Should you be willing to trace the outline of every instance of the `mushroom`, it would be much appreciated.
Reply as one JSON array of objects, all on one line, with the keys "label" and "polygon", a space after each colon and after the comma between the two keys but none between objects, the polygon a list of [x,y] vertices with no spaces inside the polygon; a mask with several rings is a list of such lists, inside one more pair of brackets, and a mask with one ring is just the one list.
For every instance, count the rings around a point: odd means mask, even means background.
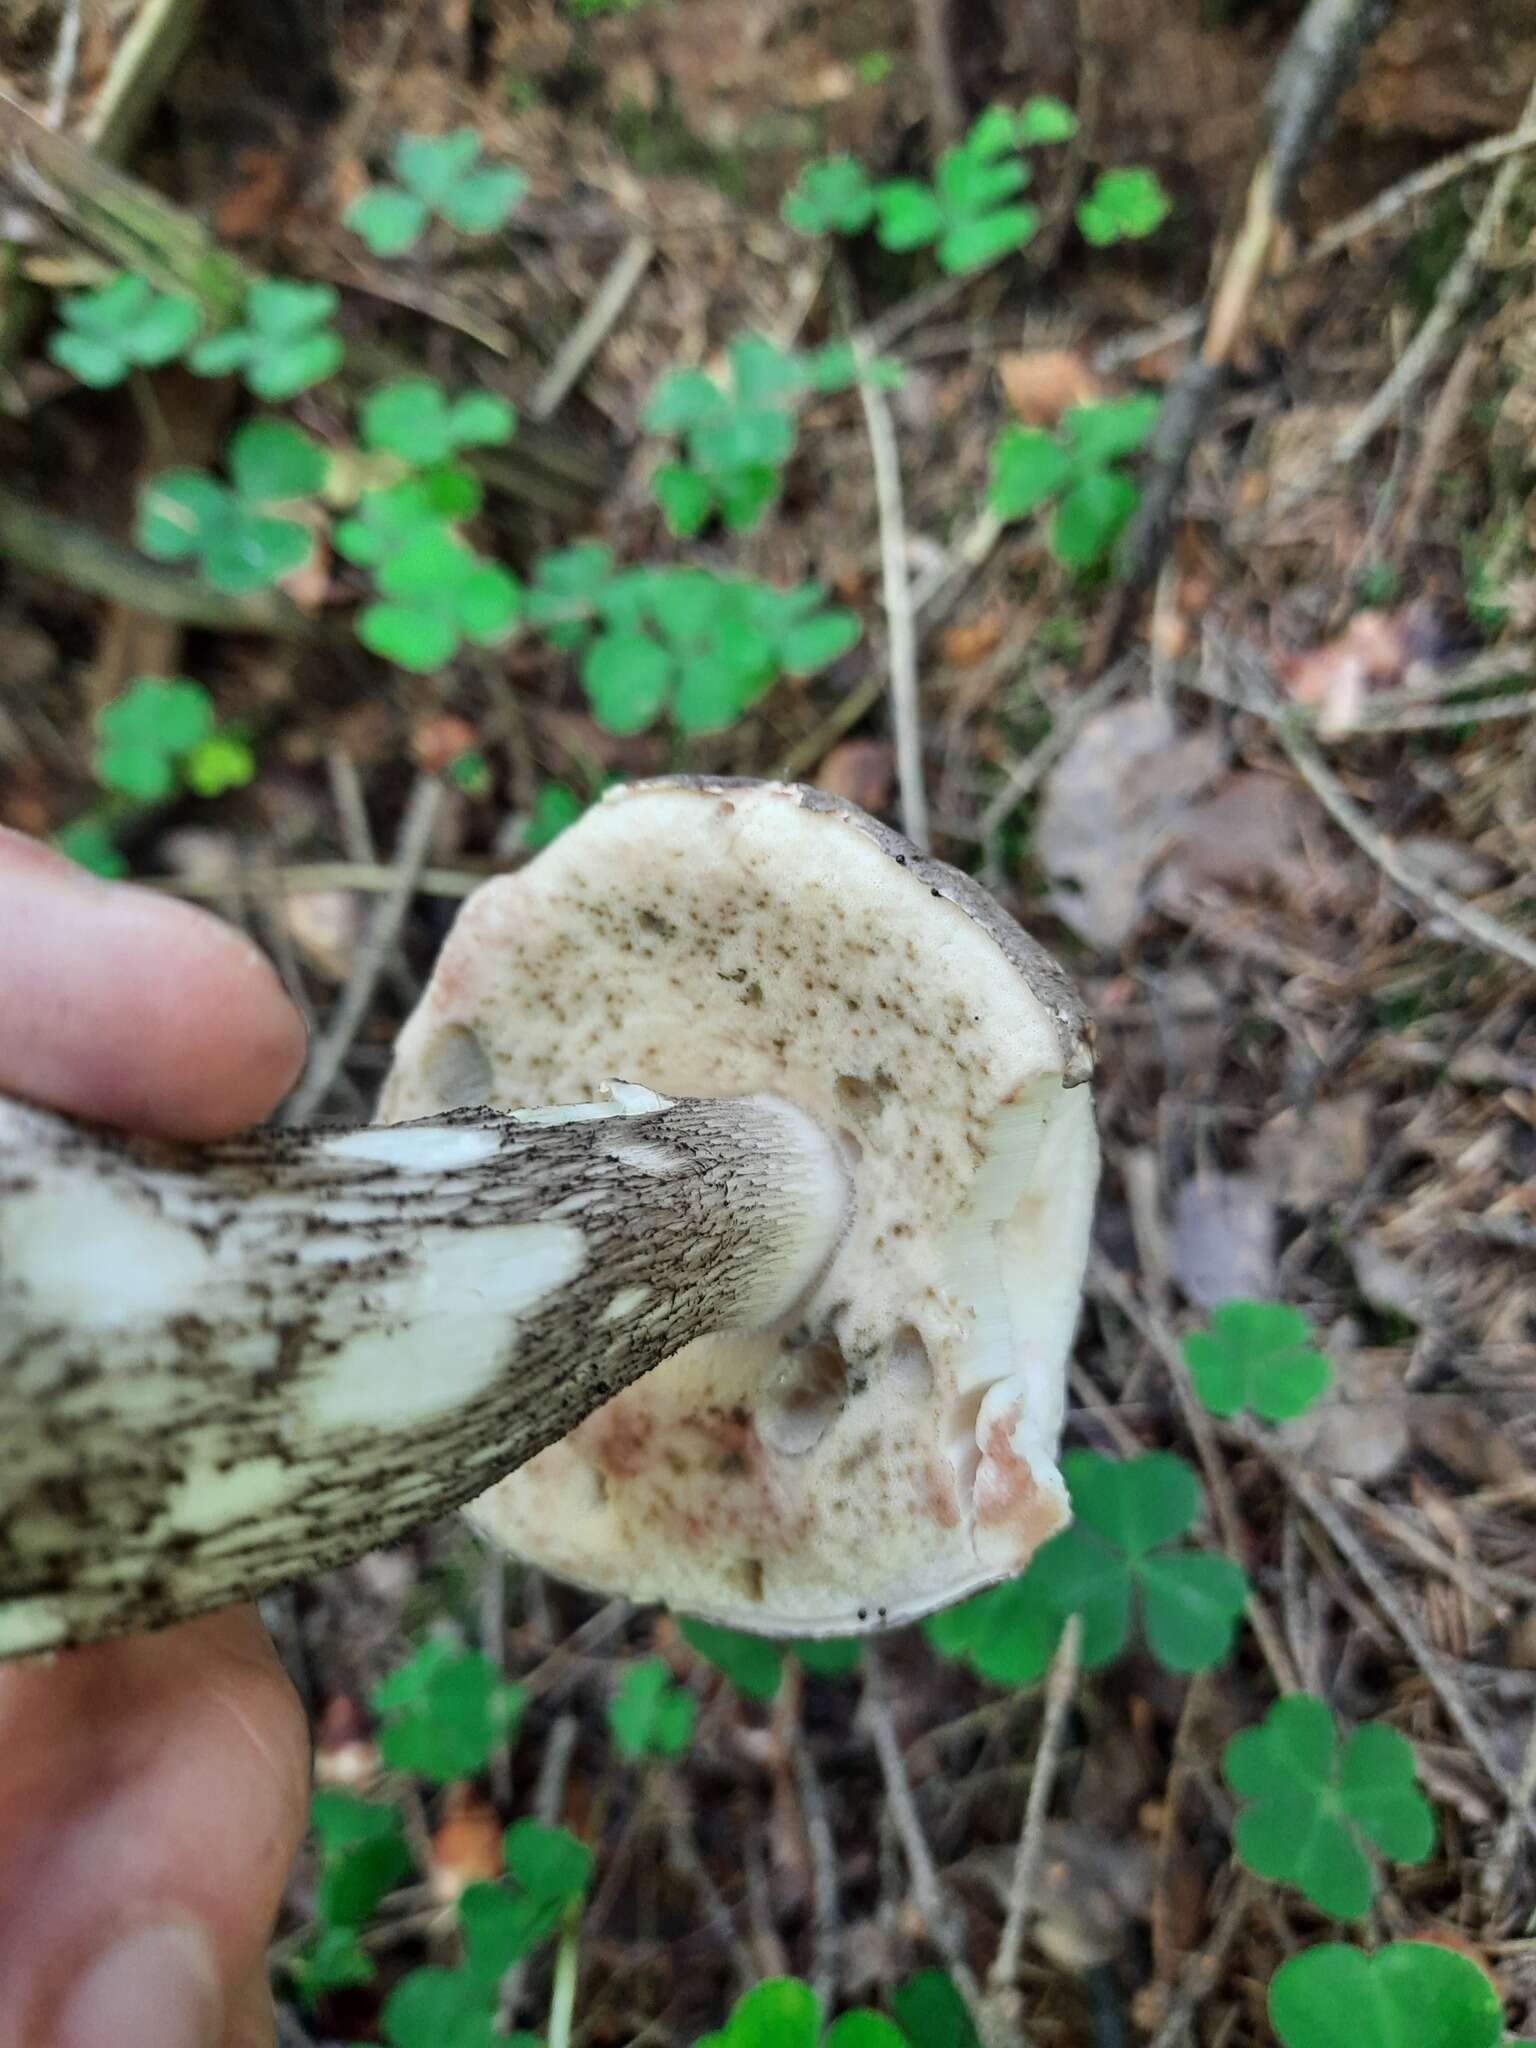
[{"label": "mushroom", "polygon": [[680,780],[620,787],[530,864],[468,899],[398,1045],[376,1126],[267,1132],[193,1151],[91,1132],[49,1112],[0,1101],[0,1654],[20,1654],[184,1616],[350,1558],[463,1501],[489,1538],[565,1577],[767,1633],[838,1633],[909,1619],[1017,1570],[1068,1513],[1055,1455],[1097,1169],[1088,1027],[1062,973],[981,889],[844,803],[798,787]]}]

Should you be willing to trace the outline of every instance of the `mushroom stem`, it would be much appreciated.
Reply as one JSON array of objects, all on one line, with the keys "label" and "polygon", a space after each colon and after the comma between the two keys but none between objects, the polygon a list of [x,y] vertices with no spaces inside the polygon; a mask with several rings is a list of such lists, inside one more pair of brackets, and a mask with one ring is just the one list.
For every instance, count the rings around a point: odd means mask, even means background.
[{"label": "mushroom stem", "polygon": [[768,1329],[790,1314],[819,1277],[845,1226],[848,1184],[833,1145],[804,1113],[770,1097],[674,1101],[615,1082],[600,1102],[510,1114],[472,1109],[409,1124],[349,1130],[266,1131],[198,1150],[123,1139],[0,1098],[0,1656],[56,1647],[185,1617],[352,1558],[461,1503],[553,1442],[646,1371],[704,1333]]}]

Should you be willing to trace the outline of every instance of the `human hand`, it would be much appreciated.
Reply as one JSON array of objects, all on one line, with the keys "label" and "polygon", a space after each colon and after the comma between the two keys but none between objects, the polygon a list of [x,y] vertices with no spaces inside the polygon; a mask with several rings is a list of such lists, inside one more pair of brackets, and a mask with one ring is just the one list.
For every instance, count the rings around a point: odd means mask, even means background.
[{"label": "human hand", "polygon": [[[253,1610],[240,1607],[150,1635],[0,1668],[0,2048],[266,2048],[274,2036],[263,1950],[307,1812],[309,1763],[306,1721]],[[303,1027],[268,965],[245,938],[210,916],[149,892],[97,881],[41,845],[0,828],[0,1092],[147,1134],[193,1139],[228,1135],[266,1114],[293,1080],[303,1057]]]}]

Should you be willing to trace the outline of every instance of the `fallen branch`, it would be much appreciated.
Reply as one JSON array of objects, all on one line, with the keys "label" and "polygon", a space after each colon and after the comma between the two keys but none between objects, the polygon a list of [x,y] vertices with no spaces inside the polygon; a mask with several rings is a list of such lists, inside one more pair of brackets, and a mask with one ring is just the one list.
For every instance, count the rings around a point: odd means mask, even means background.
[{"label": "fallen branch", "polygon": [[[1170,540],[1174,507],[1193,450],[1226,387],[1229,367],[1247,330],[1255,293],[1269,266],[1278,235],[1289,222],[1305,163],[1331,122],[1339,98],[1354,76],[1362,51],[1385,22],[1394,0],[1311,0],[1276,69],[1269,90],[1270,133],[1268,149],[1251,178],[1243,224],[1212,295],[1200,351],[1170,387],[1151,443],[1149,476],[1138,511],[1121,545],[1117,566],[1121,583],[1132,593],[1154,580]],[[1122,597],[1116,621],[1117,633],[1129,608]]]},{"label": "fallen branch", "polygon": [[93,528],[46,511],[0,487],[0,556],[34,573],[62,582],[73,589],[182,626],[291,639],[319,637],[319,625],[277,590],[237,596],[219,592],[172,567],[156,563]]}]

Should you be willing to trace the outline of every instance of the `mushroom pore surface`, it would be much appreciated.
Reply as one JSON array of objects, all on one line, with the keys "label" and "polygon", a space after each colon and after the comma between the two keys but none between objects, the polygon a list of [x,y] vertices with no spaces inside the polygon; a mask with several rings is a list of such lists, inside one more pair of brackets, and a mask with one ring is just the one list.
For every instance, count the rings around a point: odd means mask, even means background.
[{"label": "mushroom pore surface", "polygon": [[[586,1099],[612,1076],[676,1096],[777,1095],[839,1138],[853,1186],[852,1220],[826,1272],[780,1333],[695,1341],[472,1505],[472,1517],[495,1541],[564,1577],[763,1633],[841,1633],[908,1620],[1018,1570],[1067,1515],[1055,1458],[1097,1172],[1087,1029],[1060,971],[976,886],[837,800],[780,785],[670,782],[618,789],[518,874],[486,884],[462,908],[422,1003],[402,1034],[380,1112],[392,1121],[482,1102],[509,1109]],[[645,1288],[612,1300],[607,1318],[642,1311]]]}]

